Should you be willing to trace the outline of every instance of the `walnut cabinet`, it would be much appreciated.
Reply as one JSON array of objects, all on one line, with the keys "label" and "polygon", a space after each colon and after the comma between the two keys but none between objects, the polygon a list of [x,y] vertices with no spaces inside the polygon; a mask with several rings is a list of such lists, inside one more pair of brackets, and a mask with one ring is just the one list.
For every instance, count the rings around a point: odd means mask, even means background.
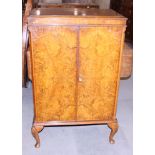
[{"label": "walnut cabinet", "polygon": [[126,26],[126,18],[111,10],[96,10],[95,14],[93,9],[86,10],[62,9],[33,9],[29,18],[28,24],[30,35],[31,58],[34,105],[34,120],[32,128],[32,133],[37,142],[35,146],[38,147],[40,146],[39,132],[46,126],[63,125],[100,124],[107,124],[111,130],[109,138],[110,143],[114,143],[113,137],[118,128],[118,123],[116,117],[117,102],[120,74],[120,68],[124,38],[124,33]]}]

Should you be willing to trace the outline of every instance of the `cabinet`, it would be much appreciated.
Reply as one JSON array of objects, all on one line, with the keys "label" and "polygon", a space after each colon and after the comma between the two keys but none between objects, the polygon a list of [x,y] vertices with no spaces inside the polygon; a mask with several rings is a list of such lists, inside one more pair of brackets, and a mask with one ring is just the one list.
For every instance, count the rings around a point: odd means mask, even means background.
[{"label": "cabinet", "polygon": [[[38,133],[46,126],[61,125],[95,124],[106,124],[110,127],[111,131],[109,138],[110,142],[114,143],[113,137],[118,128],[118,123],[116,117],[116,113],[118,92],[120,75],[120,69],[124,37],[124,33],[126,25],[126,18],[111,10],[96,10],[94,15],[94,10],[88,9],[90,10],[83,9],[82,11],[77,9],[75,14],[74,9],[34,9],[31,13],[28,24],[29,25],[31,53],[33,91],[34,99],[34,120],[32,128],[32,133],[37,142],[36,147],[40,147],[40,141]],[[37,15],[39,11],[41,13]]]}]

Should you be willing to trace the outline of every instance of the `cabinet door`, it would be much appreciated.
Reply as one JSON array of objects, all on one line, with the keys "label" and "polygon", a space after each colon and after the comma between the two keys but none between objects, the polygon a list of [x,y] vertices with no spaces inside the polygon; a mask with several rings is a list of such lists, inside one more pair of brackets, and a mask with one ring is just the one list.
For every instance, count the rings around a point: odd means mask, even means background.
[{"label": "cabinet door", "polygon": [[77,37],[77,33],[76,28],[72,28],[60,26],[40,27],[33,27],[30,29],[31,33],[31,45],[32,63],[34,95],[35,120],[36,122],[55,121],[59,121],[74,120],[76,116],[75,108],[75,98],[76,76],[76,55]]},{"label": "cabinet door", "polygon": [[121,45],[122,31],[122,27],[84,27],[80,29],[79,36],[79,45],[80,43],[79,52],[79,71],[78,94],[78,99],[77,120],[109,120],[113,118],[116,104],[115,102],[117,89],[117,84],[119,68],[120,54]]}]

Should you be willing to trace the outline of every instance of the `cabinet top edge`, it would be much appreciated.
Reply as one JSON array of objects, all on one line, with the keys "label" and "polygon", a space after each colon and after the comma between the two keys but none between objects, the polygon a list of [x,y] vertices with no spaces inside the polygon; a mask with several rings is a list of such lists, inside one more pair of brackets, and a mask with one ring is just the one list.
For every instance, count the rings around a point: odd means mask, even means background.
[{"label": "cabinet top edge", "polygon": [[128,19],[115,11],[110,9],[103,9],[105,10],[97,9],[91,9],[75,8],[43,8],[36,8],[31,11],[29,18],[37,18],[35,19],[42,18],[53,18],[57,17],[60,18],[64,17],[63,18],[67,17],[68,18],[72,17],[77,18],[105,18],[112,19],[114,19],[112,18],[125,20]]}]

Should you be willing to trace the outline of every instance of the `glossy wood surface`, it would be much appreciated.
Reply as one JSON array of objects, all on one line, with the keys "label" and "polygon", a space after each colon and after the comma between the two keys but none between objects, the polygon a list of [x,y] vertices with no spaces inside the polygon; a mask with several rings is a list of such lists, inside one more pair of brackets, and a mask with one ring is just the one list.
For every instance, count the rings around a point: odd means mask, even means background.
[{"label": "glossy wood surface", "polygon": [[108,10],[90,9],[75,9],[69,8],[65,9],[55,8],[53,9],[34,9],[32,10],[28,20],[29,20],[29,29],[34,26],[40,25],[49,26],[57,25],[76,26],[97,26],[101,25],[112,26],[112,25],[123,26],[126,24],[126,18],[116,12],[112,10]]},{"label": "glossy wood surface", "polygon": [[79,49],[79,76],[80,80],[78,86],[78,105],[77,120],[108,120],[113,119],[114,116],[115,100],[117,88],[117,81],[119,69],[120,53],[121,45],[122,27],[97,27],[88,27],[80,28],[80,34],[79,38],[80,42]]},{"label": "glossy wood surface", "polygon": [[[90,9],[74,8],[62,8],[64,9],[58,8],[36,8],[31,11],[31,16],[38,16],[39,14],[39,17],[44,16],[44,17],[47,16],[74,16],[72,17],[77,16],[85,16],[85,18],[91,16],[96,16],[94,17],[101,16],[103,18],[108,17],[115,18],[119,17],[117,18],[125,18],[125,17],[113,10],[109,9],[110,10],[106,9],[104,10],[98,9]],[[77,12],[77,14],[74,13]],[[84,15],[82,14],[85,13]]]},{"label": "glossy wood surface", "polygon": [[[96,27],[98,28],[90,27],[80,28],[79,30],[75,27],[63,27],[54,26],[52,27],[35,27],[31,33],[32,54],[33,72],[33,82],[35,86],[35,107],[36,112],[35,119],[38,122],[54,120],[54,121],[59,120],[63,121],[72,120],[108,120],[113,119],[114,115],[116,92],[119,67],[121,43],[122,28],[118,27]],[[77,38],[79,34],[79,38]]]},{"label": "glossy wood surface", "polygon": [[[71,15],[72,8],[63,15],[54,14],[54,12],[43,11],[40,15],[35,15],[33,10],[29,19],[30,42],[31,48],[32,75],[34,102],[34,126],[40,126],[66,124],[76,124],[80,123],[84,124],[90,123],[88,124],[103,123],[111,123],[111,126],[110,142],[113,143],[113,137],[117,130],[116,115],[118,93],[123,46],[124,40],[124,35],[126,19],[122,16],[110,10],[108,11],[102,11],[96,15],[89,12],[87,16],[77,16]],[[48,12],[47,16],[44,12]],[[38,139],[36,135],[36,140]]]},{"label": "glossy wood surface", "polygon": [[[132,73],[132,69],[133,63],[132,65],[133,61],[133,51],[132,47],[131,47],[126,43],[124,43],[124,46],[122,56],[121,71],[120,79],[121,77],[121,79],[125,79],[130,77]],[[28,76],[29,80],[32,80],[32,78],[31,63],[30,52],[28,49],[27,53],[27,57],[28,69]]]},{"label": "glossy wood surface", "polygon": [[75,28],[61,27],[36,27],[31,33],[31,37],[33,49],[32,48],[33,71],[33,80],[35,87],[35,93],[36,115],[36,121],[64,120],[75,120],[75,104],[76,70],[76,30]]}]

